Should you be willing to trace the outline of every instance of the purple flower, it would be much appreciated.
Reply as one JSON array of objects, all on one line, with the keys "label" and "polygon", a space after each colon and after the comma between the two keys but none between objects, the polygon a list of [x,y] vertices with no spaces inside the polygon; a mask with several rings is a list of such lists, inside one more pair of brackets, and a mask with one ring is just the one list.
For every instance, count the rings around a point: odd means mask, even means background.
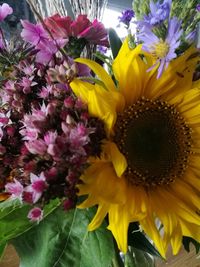
[{"label": "purple flower", "polygon": [[130,22],[134,16],[134,11],[130,9],[126,9],[128,10],[123,11],[120,17],[118,17],[119,21],[120,22],[125,24],[125,25],[129,26]]},{"label": "purple flower", "polygon": [[21,200],[22,200],[23,186],[20,182],[15,179],[14,178],[14,182],[10,183],[7,183],[5,186],[6,191],[11,194],[11,198],[17,198]]},{"label": "purple flower", "polygon": [[101,53],[102,54],[106,54],[107,52],[107,47],[99,45],[97,47],[97,51]]},{"label": "purple flower", "polygon": [[41,24],[33,24],[26,20],[21,20],[22,26],[24,27],[21,33],[21,37],[27,42],[33,45],[37,45],[42,41],[44,41],[48,39],[48,36],[46,32],[42,26]]},{"label": "purple flower", "polygon": [[5,3],[2,5],[0,5],[0,22],[4,20],[7,16],[13,13],[13,9],[7,4]]},{"label": "purple flower", "polygon": [[27,217],[31,220],[30,221],[34,222],[38,222],[42,220],[43,216],[43,212],[40,208],[36,207],[34,207],[34,208],[30,210]]},{"label": "purple flower", "polygon": [[138,39],[143,42],[143,50],[144,50],[151,53],[155,58],[157,62],[153,65],[151,69],[155,66],[159,65],[157,78],[159,78],[163,72],[164,68],[166,69],[170,61],[175,58],[177,56],[175,52],[176,48],[178,48],[180,44],[180,35],[181,37],[183,30],[179,28],[181,27],[181,22],[175,17],[170,20],[169,21],[168,28],[168,32],[165,40],[161,39],[160,39],[152,32],[150,28],[146,27],[144,27],[142,32],[138,35]]},{"label": "purple flower", "polygon": [[197,4],[196,9],[199,13],[200,11],[200,4]]},{"label": "purple flower", "polygon": [[171,0],[164,0],[163,3],[160,4],[160,2],[154,3],[155,2],[151,0],[150,3],[150,13],[146,16],[144,16],[144,21],[140,23],[142,24],[143,22],[149,24],[153,26],[160,23],[169,18],[170,11],[171,7]]}]

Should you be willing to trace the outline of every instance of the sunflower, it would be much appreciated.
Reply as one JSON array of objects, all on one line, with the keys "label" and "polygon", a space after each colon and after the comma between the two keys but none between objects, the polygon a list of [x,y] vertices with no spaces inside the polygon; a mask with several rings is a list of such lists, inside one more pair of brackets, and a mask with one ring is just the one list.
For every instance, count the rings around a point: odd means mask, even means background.
[{"label": "sunflower", "polygon": [[70,84],[75,94],[87,104],[90,115],[101,119],[105,126],[106,138],[102,143],[102,152],[100,158],[91,158],[89,167],[85,171],[81,178],[83,183],[79,185],[79,195],[87,195],[86,200],[78,207],[83,208],[99,205],[95,216],[89,225],[89,231],[98,228],[107,214],[109,221],[108,229],[112,231],[120,250],[126,253],[127,249],[127,235],[128,227],[131,222],[138,222],[143,230],[153,241],[163,258],[170,243],[174,254],[177,254],[181,246],[183,236],[189,236],[200,242],[200,218],[199,214],[200,198],[200,81],[192,82],[193,73],[199,57],[194,57],[195,51],[192,47],[178,58],[171,62],[160,78],[156,78],[156,69],[149,71],[150,67],[154,64],[154,59],[150,54],[142,52],[141,46],[137,46],[134,50],[130,50],[127,39],[123,44],[112,66],[116,83],[99,64],[87,59],[77,59],[77,62],[85,64],[96,74],[99,80],[93,84],[76,78]]}]

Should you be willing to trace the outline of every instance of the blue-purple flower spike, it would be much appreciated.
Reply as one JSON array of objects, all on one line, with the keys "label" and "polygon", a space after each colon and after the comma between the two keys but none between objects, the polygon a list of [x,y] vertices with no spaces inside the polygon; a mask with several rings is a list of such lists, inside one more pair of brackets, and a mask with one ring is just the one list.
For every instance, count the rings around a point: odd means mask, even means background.
[{"label": "blue-purple flower spike", "polygon": [[120,17],[118,17],[119,21],[119,22],[123,23],[127,26],[129,26],[130,22],[134,16],[134,11],[130,9],[126,9],[128,10],[123,11]]},{"label": "blue-purple flower spike", "polygon": [[144,22],[149,24],[152,26],[154,26],[161,23],[167,19],[169,18],[170,11],[171,7],[171,0],[164,0],[164,2],[162,3],[159,2],[155,3],[151,0],[150,3],[150,13],[146,16],[144,16]]}]

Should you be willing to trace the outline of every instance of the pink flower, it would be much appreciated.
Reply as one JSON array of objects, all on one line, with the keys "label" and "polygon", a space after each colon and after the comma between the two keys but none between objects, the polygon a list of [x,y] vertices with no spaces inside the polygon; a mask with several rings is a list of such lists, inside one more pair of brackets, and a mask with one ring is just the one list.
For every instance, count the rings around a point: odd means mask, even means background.
[{"label": "pink flower", "polygon": [[7,4],[5,3],[2,5],[0,5],[0,22],[4,20],[7,16],[13,13],[13,9]]},{"label": "pink flower", "polygon": [[6,191],[11,194],[11,198],[17,198],[21,200],[22,200],[22,194],[24,189],[23,186],[20,182],[15,179],[14,178],[14,182],[10,183],[7,183],[5,186]]},{"label": "pink flower", "polygon": [[58,135],[56,131],[54,132],[50,131],[46,133],[44,137],[44,140],[47,145],[54,144],[55,144],[56,140],[56,139]]},{"label": "pink flower", "polygon": [[36,129],[27,129],[23,128],[23,129],[19,131],[22,136],[24,136],[23,139],[23,140],[32,141],[37,139],[38,137],[38,130]]},{"label": "pink flower", "polygon": [[52,94],[53,90],[53,86],[49,85],[48,84],[45,88],[44,85],[41,90],[38,94],[39,97],[44,99],[48,98],[49,94]]},{"label": "pink flower", "polygon": [[46,177],[45,177],[43,172],[38,176],[32,173],[30,175],[31,184],[33,191],[37,192],[38,193],[42,193],[47,187],[46,181]]},{"label": "pink flower", "polygon": [[43,216],[43,212],[40,208],[36,207],[34,207],[34,208],[30,210],[27,217],[31,220],[30,221],[34,222],[38,222],[38,223],[42,220]]},{"label": "pink flower", "polygon": [[23,77],[21,81],[20,80],[19,85],[23,87],[23,90],[24,94],[27,94],[31,92],[31,87],[37,85],[37,82],[34,82],[32,81],[34,77]]},{"label": "pink flower", "polygon": [[91,25],[83,31],[79,33],[78,37],[80,38],[84,38],[88,40],[90,42],[94,44],[96,44],[106,46],[108,47],[109,46],[108,37],[107,31],[102,23],[95,19]]},{"label": "pink flower", "polygon": [[49,40],[44,40],[39,43],[36,47],[39,51],[36,56],[36,62],[44,64],[48,63],[51,59],[53,55],[57,52],[59,47],[61,48],[66,44],[66,40],[62,39],[59,39],[55,41],[48,39]]},{"label": "pink flower", "polygon": [[24,28],[21,33],[21,37],[27,42],[33,45],[38,45],[39,43],[48,39],[48,35],[44,29],[41,24],[36,24],[36,25],[26,20],[21,20],[22,25]]},{"label": "pink flower", "polygon": [[9,110],[6,114],[2,112],[0,114],[0,127],[5,126],[9,123],[11,122],[10,117],[10,112]]},{"label": "pink flower", "polygon": [[28,199],[30,202],[30,198],[32,198],[32,203],[36,203],[41,197],[44,191],[47,187],[48,186],[46,182],[46,177],[45,177],[43,172],[38,176],[32,173],[30,173],[30,176],[31,184],[27,186],[24,190],[26,193],[30,193],[28,195]]},{"label": "pink flower", "polygon": [[50,29],[53,34],[54,37],[57,38],[66,38],[69,36],[71,36],[71,25],[73,21],[72,20],[70,16],[64,17],[62,17],[58,14],[56,14],[52,16],[45,19],[45,24],[47,25],[48,29]]},{"label": "pink flower", "polygon": [[89,27],[90,27],[91,23],[87,17],[87,15],[80,15],[82,14],[78,15],[77,19],[71,24],[71,28],[72,36],[73,36],[77,37],[81,32],[85,30]]},{"label": "pink flower", "polygon": [[46,153],[47,149],[47,145],[45,143],[42,139],[37,139],[39,140],[28,141],[30,142],[25,142],[25,144],[30,153],[35,154],[44,155]]}]

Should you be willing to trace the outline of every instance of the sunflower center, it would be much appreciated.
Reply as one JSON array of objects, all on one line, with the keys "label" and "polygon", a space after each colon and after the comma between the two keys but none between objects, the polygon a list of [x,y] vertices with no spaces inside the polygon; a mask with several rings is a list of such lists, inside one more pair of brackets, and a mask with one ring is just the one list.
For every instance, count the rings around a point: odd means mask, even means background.
[{"label": "sunflower center", "polygon": [[187,166],[189,155],[191,152],[191,130],[187,125],[184,119],[175,108],[175,107],[159,100],[153,101],[143,98],[134,104],[125,109],[122,114],[118,116],[115,128],[115,140],[120,150],[126,157],[128,165],[125,175],[130,182],[136,185],[142,185],[147,187],[171,183],[177,178],[182,176]]},{"label": "sunflower center", "polygon": [[153,54],[156,58],[160,58],[161,59],[165,57],[166,57],[167,54],[169,50],[169,45],[166,41],[165,43],[161,38],[160,42],[155,44],[153,48]]}]

